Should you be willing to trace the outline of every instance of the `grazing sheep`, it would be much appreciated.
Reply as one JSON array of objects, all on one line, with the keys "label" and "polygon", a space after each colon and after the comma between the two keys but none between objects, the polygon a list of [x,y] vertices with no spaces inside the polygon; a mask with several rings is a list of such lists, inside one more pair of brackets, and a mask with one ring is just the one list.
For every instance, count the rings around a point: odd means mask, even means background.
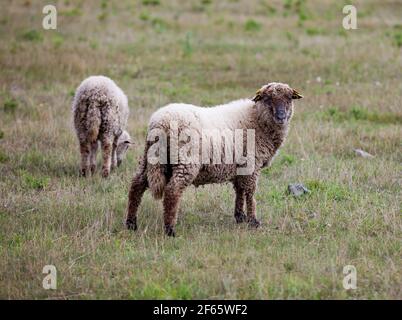
[{"label": "grazing sheep", "polygon": [[[175,236],[174,226],[176,222],[179,200],[185,188],[192,184],[196,186],[213,183],[232,182],[236,193],[234,216],[237,223],[246,222],[251,226],[256,227],[261,226],[255,215],[255,202],[254,195],[259,174],[262,168],[268,166],[279,148],[283,143],[287,135],[289,125],[293,112],[293,99],[303,98],[300,94],[286,84],[278,83],[270,83],[261,88],[253,99],[236,100],[228,104],[209,108],[205,108],[184,104],[170,104],[156,111],[151,117],[148,129],[148,135],[144,154],[130,188],[126,224],[129,229],[137,230],[137,211],[144,191],[149,187],[155,199],[163,197],[164,221],[165,233],[170,236]],[[238,170],[241,166],[237,163],[212,163],[187,162],[180,160],[176,162],[172,161],[172,140],[174,128],[177,124],[179,134],[191,129],[196,138],[202,136],[201,132],[205,129],[234,130],[238,129],[254,131],[254,141],[255,151],[252,155],[254,166],[252,171],[247,174],[238,174]],[[169,154],[166,162],[155,163],[151,158],[151,150],[157,142],[163,141],[161,133],[166,133],[169,139],[165,153]],[[228,154],[228,149],[224,149],[230,140],[225,140],[225,144],[219,146],[223,155]],[[247,215],[243,212],[245,203],[247,208]],[[207,155],[212,159],[212,154],[208,150]],[[159,156],[165,152],[160,148]],[[153,134],[157,132],[158,141]],[[181,141],[179,148],[185,144]]]},{"label": "grazing sheep", "polygon": [[98,147],[98,142],[100,141],[103,154],[103,161],[102,176],[106,177],[110,174],[110,170],[120,164],[131,141],[130,135],[124,129],[126,125],[129,113],[127,97],[114,81],[104,76],[91,76],[83,81],[77,89],[74,98],[72,107],[75,127],[80,146],[81,158],[81,174],[85,176],[89,175],[89,170],[93,174],[96,169],[96,155]]}]

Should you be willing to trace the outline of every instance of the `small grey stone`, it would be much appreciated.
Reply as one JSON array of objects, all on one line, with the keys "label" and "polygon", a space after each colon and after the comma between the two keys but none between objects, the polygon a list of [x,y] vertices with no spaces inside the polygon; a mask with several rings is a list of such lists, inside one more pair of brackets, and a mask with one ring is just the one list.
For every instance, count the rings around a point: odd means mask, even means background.
[{"label": "small grey stone", "polygon": [[374,156],[367,152],[361,149],[353,149],[353,150],[357,156],[359,156],[365,158],[373,158]]},{"label": "small grey stone", "polygon": [[310,193],[311,191],[306,188],[303,184],[299,183],[293,183],[295,184],[290,184],[288,185],[288,189],[289,193],[296,197],[298,197],[306,193]]},{"label": "small grey stone", "polygon": [[315,212],[311,212],[308,214],[308,218],[310,219],[314,219],[318,217],[318,214]]}]

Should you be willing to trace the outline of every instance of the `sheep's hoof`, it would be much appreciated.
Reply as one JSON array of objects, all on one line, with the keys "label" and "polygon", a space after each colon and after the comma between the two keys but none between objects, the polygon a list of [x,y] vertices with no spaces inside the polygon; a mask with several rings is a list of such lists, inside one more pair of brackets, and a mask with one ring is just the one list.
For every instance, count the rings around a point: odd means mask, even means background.
[{"label": "sheep's hoof", "polygon": [[131,230],[136,231],[137,229],[137,225],[136,218],[132,219],[127,219],[126,222],[126,226],[128,230]]},{"label": "sheep's hoof", "polygon": [[81,169],[80,172],[80,176],[83,177],[87,177],[88,176],[88,172],[87,169]]},{"label": "sheep's hoof", "polygon": [[107,178],[109,175],[109,170],[104,169],[102,172],[102,176],[103,178]]},{"label": "sheep's hoof", "polygon": [[165,225],[165,234],[170,237],[175,237],[175,231],[173,226],[169,225]]},{"label": "sheep's hoof", "polygon": [[250,217],[252,218],[248,218],[248,223],[249,227],[254,228],[259,228],[261,226],[261,222],[254,217]]},{"label": "sheep's hoof", "polygon": [[246,222],[247,218],[247,217],[244,212],[240,211],[236,211],[234,216],[236,220],[237,225],[238,224]]}]

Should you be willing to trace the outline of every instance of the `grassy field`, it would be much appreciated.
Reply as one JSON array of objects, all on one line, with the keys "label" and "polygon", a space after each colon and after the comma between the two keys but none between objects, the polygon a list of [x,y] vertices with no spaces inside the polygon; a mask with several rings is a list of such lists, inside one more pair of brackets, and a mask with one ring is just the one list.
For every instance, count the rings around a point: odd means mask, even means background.
[{"label": "grassy field", "polygon": [[[123,1],[55,1],[58,11],[58,30],[42,30],[42,8],[48,1],[3,1],[0,18],[0,299],[112,299],[116,298],[309,299],[402,299],[401,221],[402,47],[402,3],[397,1],[353,1],[358,11],[358,30],[343,30],[342,25],[344,1],[257,1],[235,0],[165,1],[161,0]],[[230,185],[212,185],[186,191],[181,204],[176,239],[163,236],[161,203],[155,201],[146,192],[139,214],[139,230],[135,233],[127,231],[123,225],[129,184],[142,152],[148,118],[159,107],[171,102],[186,102],[208,106],[250,96],[262,85],[272,81],[287,82],[306,97],[298,102],[288,139],[271,168],[263,171],[257,195],[257,214],[264,224],[259,231],[236,225],[233,217],[234,193]],[[79,151],[71,120],[71,103],[75,88],[86,76],[101,73],[113,78],[128,96],[131,112],[128,128],[137,144],[121,167],[105,180],[98,176],[88,179],[79,178]],[[54,264],[58,272],[57,290],[43,290],[42,267]],[[344,265],[355,265],[357,272],[357,290],[345,290],[342,285]],[[302,182],[313,192],[301,198],[294,198],[286,193],[288,183]],[[353,153],[353,148],[360,148],[376,156],[372,159],[360,158]]]}]

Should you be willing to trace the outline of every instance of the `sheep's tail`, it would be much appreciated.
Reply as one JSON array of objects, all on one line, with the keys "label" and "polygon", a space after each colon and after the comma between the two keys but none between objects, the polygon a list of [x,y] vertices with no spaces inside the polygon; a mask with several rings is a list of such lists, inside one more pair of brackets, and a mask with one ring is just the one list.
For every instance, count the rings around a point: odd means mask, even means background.
[{"label": "sheep's tail", "polygon": [[163,195],[164,191],[167,181],[164,171],[163,165],[159,164],[149,164],[148,162],[147,169],[147,178],[149,187],[153,197],[156,199],[161,199]]},{"label": "sheep's tail", "polygon": [[88,106],[86,117],[86,119],[87,137],[89,141],[94,142],[98,139],[99,132],[101,124],[101,111],[97,103],[90,103]]}]

